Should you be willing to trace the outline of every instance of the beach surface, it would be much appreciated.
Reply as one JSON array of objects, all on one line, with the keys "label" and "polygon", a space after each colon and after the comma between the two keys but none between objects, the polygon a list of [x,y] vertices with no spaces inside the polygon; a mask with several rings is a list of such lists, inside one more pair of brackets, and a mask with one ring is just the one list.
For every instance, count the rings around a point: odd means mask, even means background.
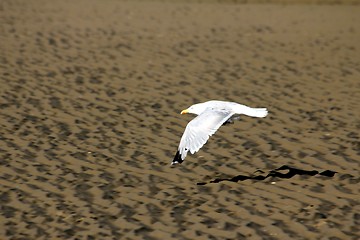
[{"label": "beach surface", "polygon": [[[69,1],[17,1],[0,2],[0,240],[65,239],[278,239],[359,239],[360,213],[360,177],[360,6],[348,4],[241,4],[212,2],[170,1]],[[261,119],[242,116],[239,122],[221,127],[198,153],[188,156],[181,165],[170,166],[186,125],[194,116],[178,114],[190,105],[212,99],[232,101],[254,107],[267,107],[270,115]]]}]

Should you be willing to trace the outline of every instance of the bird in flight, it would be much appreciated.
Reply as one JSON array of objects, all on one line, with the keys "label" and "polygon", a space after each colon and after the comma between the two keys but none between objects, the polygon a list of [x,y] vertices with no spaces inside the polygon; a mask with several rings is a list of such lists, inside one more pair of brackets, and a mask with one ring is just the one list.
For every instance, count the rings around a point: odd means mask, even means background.
[{"label": "bird in flight", "polygon": [[176,154],[171,164],[177,164],[183,162],[188,152],[192,154],[198,151],[206,143],[210,136],[214,134],[223,124],[231,123],[240,117],[237,115],[243,114],[252,117],[257,117],[262,118],[267,116],[268,112],[266,108],[253,108],[233,102],[212,100],[202,103],[195,104],[181,112],[181,114],[185,114],[189,113],[198,115],[188,123],[183,134]]}]

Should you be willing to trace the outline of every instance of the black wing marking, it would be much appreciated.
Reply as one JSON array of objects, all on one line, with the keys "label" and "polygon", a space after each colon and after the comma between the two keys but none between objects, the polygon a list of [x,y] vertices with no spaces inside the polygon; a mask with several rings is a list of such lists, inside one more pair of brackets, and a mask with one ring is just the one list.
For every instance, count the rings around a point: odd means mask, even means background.
[{"label": "black wing marking", "polygon": [[180,164],[184,161],[181,159],[181,155],[179,151],[178,150],[172,162],[172,166],[173,165],[178,163]]}]

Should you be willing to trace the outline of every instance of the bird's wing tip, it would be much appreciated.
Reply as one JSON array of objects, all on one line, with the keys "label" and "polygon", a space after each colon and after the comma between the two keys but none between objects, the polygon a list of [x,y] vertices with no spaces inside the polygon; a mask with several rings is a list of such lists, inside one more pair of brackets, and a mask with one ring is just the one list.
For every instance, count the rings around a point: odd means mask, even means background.
[{"label": "bird's wing tip", "polygon": [[182,160],[181,155],[179,151],[177,151],[177,152],[171,164],[171,165],[180,164],[183,162],[183,158]]}]

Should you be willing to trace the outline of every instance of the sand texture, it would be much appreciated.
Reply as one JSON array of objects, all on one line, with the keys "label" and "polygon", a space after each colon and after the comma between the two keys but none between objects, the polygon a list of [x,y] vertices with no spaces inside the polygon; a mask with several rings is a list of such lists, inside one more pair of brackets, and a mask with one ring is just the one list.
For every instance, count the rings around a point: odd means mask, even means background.
[{"label": "sand texture", "polygon": [[[359,239],[360,213],[360,137],[360,6],[353,5],[271,4],[196,3],[176,1],[74,1],[73,0],[0,1],[0,240],[95,239],[299,239]],[[179,114],[181,110],[195,103],[212,99],[234,101],[254,107],[267,107],[270,115],[262,119],[247,117],[221,128],[197,154],[188,156],[182,165],[170,166],[185,126],[194,116]]]}]

